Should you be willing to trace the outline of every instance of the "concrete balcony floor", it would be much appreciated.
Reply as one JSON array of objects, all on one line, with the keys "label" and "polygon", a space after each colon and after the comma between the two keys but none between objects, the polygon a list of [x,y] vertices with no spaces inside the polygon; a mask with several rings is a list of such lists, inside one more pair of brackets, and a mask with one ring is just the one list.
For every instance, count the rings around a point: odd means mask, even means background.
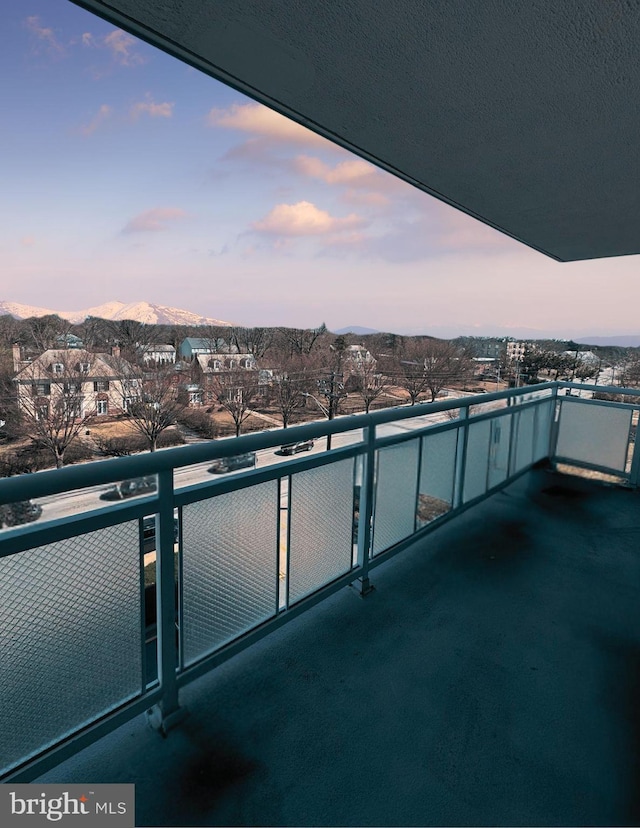
[{"label": "concrete balcony floor", "polygon": [[376,590],[364,599],[348,588],[187,688],[182,696],[191,716],[164,740],[139,718],[40,778],[40,782],[136,782],[137,826],[290,826],[627,825],[640,823],[640,617],[640,494],[537,470],[448,524],[371,574]]}]

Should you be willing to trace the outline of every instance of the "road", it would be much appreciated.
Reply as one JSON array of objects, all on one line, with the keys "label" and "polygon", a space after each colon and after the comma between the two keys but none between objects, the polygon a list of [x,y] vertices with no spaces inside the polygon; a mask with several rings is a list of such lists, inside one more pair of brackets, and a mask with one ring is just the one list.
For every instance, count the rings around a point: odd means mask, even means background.
[{"label": "road", "polygon": [[[43,512],[40,521],[47,521],[100,508],[109,508],[110,502],[99,499],[100,495],[112,486],[100,485],[41,498],[36,501],[42,506]],[[389,436],[423,427],[428,424],[447,421],[449,417],[446,411],[433,414],[382,425],[377,428],[377,436]],[[211,466],[211,461],[175,469],[174,478],[176,488],[181,488],[212,479],[212,475],[206,470]],[[265,449],[257,452],[257,464],[260,469],[277,463],[282,464],[289,462],[291,458],[276,453],[279,449]],[[362,429],[332,436],[332,447],[336,448],[359,442],[362,438]],[[310,453],[316,454],[325,450],[327,438],[319,438]],[[238,474],[237,470],[227,474]]]}]

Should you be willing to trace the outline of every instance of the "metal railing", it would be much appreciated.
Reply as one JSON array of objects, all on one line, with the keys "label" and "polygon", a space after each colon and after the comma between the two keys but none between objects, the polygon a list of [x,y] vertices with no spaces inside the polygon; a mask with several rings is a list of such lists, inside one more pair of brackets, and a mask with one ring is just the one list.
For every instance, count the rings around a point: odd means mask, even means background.
[{"label": "metal railing", "polygon": [[[505,486],[543,460],[614,474],[627,485],[638,486],[639,457],[634,450],[640,391],[548,382],[537,386],[356,415],[299,426],[0,480],[0,503],[44,499],[45,507],[40,521],[0,532],[1,635],[3,658],[1,664],[0,765],[4,779],[27,781],[145,710],[152,724],[166,731],[181,718],[180,688],[350,583],[366,594],[372,570],[441,524]],[[270,453],[255,468],[212,479],[202,464],[246,452],[254,452],[334,434],[334,449],[275,462]],[[106,484],[156,474],[157,488],[152,494],[100,507],[98,497]],[[613,392],[629,402],[614,402],[569,395]],[[47,521],[47,511],[62,503],[68,514]]]}]

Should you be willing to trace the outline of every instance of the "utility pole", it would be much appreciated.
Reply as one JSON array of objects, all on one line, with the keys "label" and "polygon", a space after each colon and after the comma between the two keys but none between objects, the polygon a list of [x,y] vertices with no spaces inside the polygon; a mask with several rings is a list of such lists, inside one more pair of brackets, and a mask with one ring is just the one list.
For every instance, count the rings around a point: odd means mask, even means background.
[{"label": "utility pole", "polygon": [[[331,370],[328,379],[318,380],[318,386],[320,394],[327,400],[326,413],[328,420],[334,419],[338,411],[340,400],[346,396],[342,379],[342,374],[338,374],[335,370]],[[327,450],[331,449],[331,433],[327,437]]]}]

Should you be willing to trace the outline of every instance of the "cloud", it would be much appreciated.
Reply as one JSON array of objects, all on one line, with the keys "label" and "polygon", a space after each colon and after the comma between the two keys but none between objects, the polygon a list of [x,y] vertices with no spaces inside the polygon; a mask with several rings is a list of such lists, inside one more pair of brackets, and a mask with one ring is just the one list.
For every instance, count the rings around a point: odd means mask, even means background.
[{"label": "cloud", "polygon": [[153,208],[139,214],[128,221],[122,231],[125,234],[140,232],[154,232],[166,230],[171,222],[177,221],[185,217],[188,214],[180,208]]},{"label": "cloud", "polygon": [[314,146],[332,147],[331,142],[280,114],[258,103],[248,103],[244,104],[234,104],[225,109],[214,108],[208,113],[207,122],[210,126],[236,130],[275,141]]},{"label": "cloud", "polygon": [[83,46],[88,47],[92,47],[96,45],[95,39],[90,31],[82,34],[81,38],[81,42]]},{"label": "cloud", "polygon": [[121,66],[132,67],[144,63],[145,59],[137,52],[134,49],[138,42],[135,38],[122,30],[116,29],[104,37],[102,42],[110,51],[113,59]]},{"label": "cloud", "polygon": [[370,183],[372,179],[376,177],[377,172],[371,164],[359,158],[354,158],[343,161],[332,167],[316,157],[305,155],[299,155],[293,161],[293,167],[295,171],[307,176],[320,179],[329,184],[347,184],[352,186],[357,183],[363,182]]},{"label": "cloud", "polygon": [[346,191],[342,197],[345,202],[352,204],[363,205],[376,208],[387,207],[390,203],[389,198],[381,193],[373,191],[368,192],[350,189]]},{"label": "cloud", "polygon": [[87,136],[92,134],[107,120],[113,115],[113,108],[106,104],[102,104],[99,109],[90,122],[80,127],[80,131]]},{"label": "cloud", "polygon": [[364,224],[363,219],[354,213],[342,218],[335,217],[307,201],[302,201],[295,204],[278,204],[262,219],[252,225],[253,230],[267,235],[289,237],[316,236],[351,230]]},{"label": "cloud", "polygon": [[26,26],[33,37],[37,40],[44,44],[46,50],[50,55],[57,56],[62,56],[66,54],[66,49],[57,39],[52,28],[42,26],[38,16],[28,16],[25,21]]},{"label": "cloud", "polygon": [[27,247],[32,247],[36,245],[36,238],[32,236],[25,236],[20,239],[22,246]]},{"label": "cloud", "polygon": [[140,117],[144,113],[153,118],[172,118],[174,103],[172,102],[155,103],[150,97],[145,101],[137,102],[130,107],[130,117],[135,120]]}]

